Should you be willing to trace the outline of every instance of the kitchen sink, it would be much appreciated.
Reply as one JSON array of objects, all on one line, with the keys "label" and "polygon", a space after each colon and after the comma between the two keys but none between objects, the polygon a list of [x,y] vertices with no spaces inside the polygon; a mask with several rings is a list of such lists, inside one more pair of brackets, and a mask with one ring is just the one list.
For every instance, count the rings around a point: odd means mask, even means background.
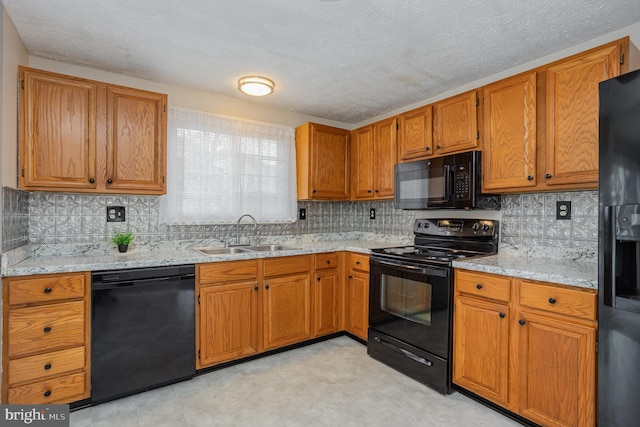
[{"label": "kitchen sink", "polygon": [[251,251],[263,252],[276,251],[292,250],[296,248],[294,248],[286,246],[274,244],[270,245],[260,245],[248,246],[244,248]]},{"label": "kitchen sink", "polygon": [[205,247],[203,248],[193,248],[196,250],[205,254],[210,255],[217,255],[234,254],[250,252],[246,247]]},{"label": "kitchen sink", "polygon": [[268,252],[277,251],[292,250],[296,248],[285,246],[272,244],[274,245],[257,245],[249,246],[227,247],[209,247],[195,248],[193,249],[205,254],[210,255],[218,255],[235,254],[253,252]]}]

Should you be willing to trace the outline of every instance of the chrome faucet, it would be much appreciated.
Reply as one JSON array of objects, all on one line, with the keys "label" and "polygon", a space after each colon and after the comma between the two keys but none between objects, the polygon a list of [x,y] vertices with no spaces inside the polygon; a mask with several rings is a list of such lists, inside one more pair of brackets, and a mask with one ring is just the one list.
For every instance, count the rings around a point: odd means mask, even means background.
[{"label": "chrome faucet", "polygon": [[[252,215],[248,214],[242,214],[237,221],[236,226],[236,242],[235,246],[240,246],[240,224],[242,219],[246,217],[250,218],[253,222],[254,228],[254,233],[256,232],[257,228],[257,222],[255,218]],[[250,243],[250,237],[249,239],[249,245]]]}]

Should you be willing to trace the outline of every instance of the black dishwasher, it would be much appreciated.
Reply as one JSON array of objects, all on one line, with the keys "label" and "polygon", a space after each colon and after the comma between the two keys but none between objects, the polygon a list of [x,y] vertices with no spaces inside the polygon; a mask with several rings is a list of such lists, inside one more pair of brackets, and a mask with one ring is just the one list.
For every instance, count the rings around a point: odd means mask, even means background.
[{"label": "black dishwasher", "polygon": [[193,377],[195,373],[195,269],[193,265],[101,271],[92,273],[92,336],[91,363],[92,403],[96,404]]}]

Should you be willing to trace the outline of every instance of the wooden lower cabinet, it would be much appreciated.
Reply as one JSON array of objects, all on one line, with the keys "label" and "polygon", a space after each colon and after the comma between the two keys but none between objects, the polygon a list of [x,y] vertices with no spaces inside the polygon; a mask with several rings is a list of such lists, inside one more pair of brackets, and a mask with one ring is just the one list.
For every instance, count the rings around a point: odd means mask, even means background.
[{"label": "wooden lower cabinet", "polygon": [[263,286],[264,290],[263,301],[263,320],[264,330],[263,334],[264,350],[269,350],[306,340],[310,337],[310,283],[309,272],[290,276],[279,277],[265,280]]},{"label": "wooden lower cabinet", "polygon": [[312,282],[312,311],[313,315],[312,324],[311,337],[315,337],[332,333],[338,332],[339,328],[340,290],[339,272],[338,268],[331,268],[316,271],[315,282]]},{"label": "wooden lower cabinet", "polygon": [[369,316],[369,255],[357,254],[351,253],[348,257],[348,276],[346,298],[346,322],[345,327],[346,331],[362,339],[367,340],[368,336]]},{"label": "wooden lower cabinet", "polygon": [[523,417],[543,426],[564,426],[587,427],[595,426],[596,382],[596,317],[597,293],[591,290],[455,269],[453,377],[454,383]]},{"label": "wooden lower cabinet", "polygon": [[66,273],[32,276],[10,277],[3,279],[3,308],[4,312],[2,354],[2,404],[66,404],[90,397],[90,273]]}]

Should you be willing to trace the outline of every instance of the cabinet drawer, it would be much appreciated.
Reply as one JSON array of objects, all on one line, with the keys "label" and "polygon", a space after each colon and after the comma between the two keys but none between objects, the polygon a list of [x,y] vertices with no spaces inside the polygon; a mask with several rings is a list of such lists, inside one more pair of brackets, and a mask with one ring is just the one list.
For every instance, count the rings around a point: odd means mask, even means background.
[{"label": "cabinet drawer", "polygon": [[85,397],[86,383],[86,376],[84,372],[74,374],[55,378],[8,389],[8,404],[42,404],[71,402],[79,400]]},{"label": "cabinet drawer", "polygon": [[317,254],[315,257],[315,269],[318,270],[332,268],[337,268],[339,264],[339,255],[336,253],[325,253],[321,254]]},{"label": "cabinet drawer", "polygon": [[72,371],[81,370],[85,367],[85,346],[64,350],[16,359],[10,360],[8,373],[9,385],[36,380],[43,377],[58,376]]},{"label": "cabinet drawer", "polygon": [[244,261],[237,261],[221,262],[206,264],[199,264],[197,267],[199,284],[224,281],[225,282],[241,280],[256,280],[258,272],[258,260],[246,260]]},{"label": "cabinet drawer", "polygon": [[544,284],[522,280],[520,282],[520,305],[545,311],[577,317],[589,320],[595,320],[596,316],[597,299],[597,295],[594,291],[567,288],[549,284]]},{"label": "cabinet drawer", "polygon": [[351,253],[349,257],[349,268],[364,271],[369,272],[369,255]]},{"label": "cabinet drawer", "polygon": [[456,292],[460,292],[500,301],[508,302],[510,298],[511,279],[509,277],[459,270],[455,270],[455,286]]},{"label": "cabinet drawer", "polygon": [[49,306],[31,307],[10,310],[8,317],[8,354],[10,358],[50,350],[67,347],[83,345],[85,336],[84,305],[83,301],[54,304]]},{"label": "cabinet drawer", "polygon": [[9,279],[9,305],[15,305],[33,303],[38,303],[76,298],[83,298],[85,294],[85,274],[75,274],[71,275],[61,275],[43,276],[28,278],[13,278]]},{"label": "cabinet drawer", "polygon": [[300,273],[309,273],[312,265],[311,260],[311,256],[306,255],[302,256],[295,256],[278,258],[266,259],[264,261],[264,277],[276,276]]}]

